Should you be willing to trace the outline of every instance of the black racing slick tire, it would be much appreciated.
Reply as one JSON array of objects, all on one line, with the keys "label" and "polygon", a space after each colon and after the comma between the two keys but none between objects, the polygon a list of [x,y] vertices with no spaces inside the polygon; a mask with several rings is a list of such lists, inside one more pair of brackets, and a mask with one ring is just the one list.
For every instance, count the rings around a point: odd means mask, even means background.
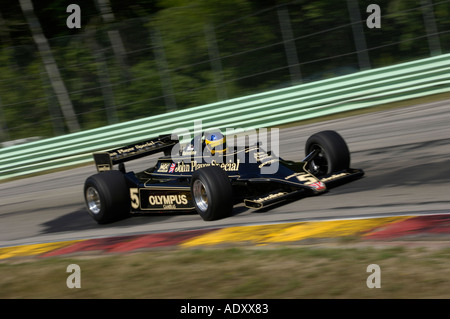
[{"label": "black racing slick tire", "polygon": [[221,219],[231,215],[233,208],[233,193],[231,184],[227,173],[219,167],[215,166],[208,166],[195,171],[192,176],[191,183],[191,192],[194,205],[197,211],[204,221],[211,221]]},{"label": "black racing slick tire", "polygon": [[130,197],[128,188],[123,173],[116,171],[108,171],[90,176],[86,179],[84,187],[84,195],[86,206],[91,217],[100,224],[110,223],[128,217],[130,213]]},{"label": "black racing slick tire", "polygon": [[308,139],[305,146],[305,154],[307,155],[316,150],[318,151],[317,155],[308,163],[307,169],[313,174],[318,177],[349,168],[350,164],[350,153],[347,144],[340,134],[334,131],[329,130],[327,131],[322,131],[311,136]]}]

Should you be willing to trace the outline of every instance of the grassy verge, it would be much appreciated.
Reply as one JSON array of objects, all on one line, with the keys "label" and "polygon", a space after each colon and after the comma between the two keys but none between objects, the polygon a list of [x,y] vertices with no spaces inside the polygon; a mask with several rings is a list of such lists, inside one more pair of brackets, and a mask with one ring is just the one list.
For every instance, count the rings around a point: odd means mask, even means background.
[{"label": "grassy verge", "polygon": [[[240,298],[272,298],[276,299],[327,298],[450,298],[450,272],[450,249],[398,247],[382,248],[366,247],[362,248],[338,247],[289,246],[285,247],[262,246],[250,247],[204,249],[155,250],[123,255],[89,256],[4,261],[0,265],[0,298],[148,298],[152,299],[193,298],[227,299]],[[67,289],[66,281],[69,275],[66,271],[68,264],[78,264],[81,270],[81,288]],[[366,270],[370,264],[379,264],[381,288],[368,288],[366,282],[371,273]]]}]

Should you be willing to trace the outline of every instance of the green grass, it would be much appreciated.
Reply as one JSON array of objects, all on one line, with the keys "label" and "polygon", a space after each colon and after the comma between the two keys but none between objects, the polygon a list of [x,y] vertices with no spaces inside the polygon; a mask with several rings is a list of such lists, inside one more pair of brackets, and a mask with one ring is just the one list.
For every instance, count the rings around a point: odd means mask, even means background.
[{"label": "green grass", "polygon": [[[94,256],[86,255],[40,259],[11,259],[0,262],[0,298],[114,298],[147,298],[151,299],[198,298],[218,299],[249,298],[297,299],[308,298],[450,298],[450,274],[450,250],[427,247],[394,247],[376,248],[367,246],[355,248],[340,246],[292,246],[284,247],[270,246],[205,249],[153,250],[130,254]],[[66,271],[68,264],[78,264],[81,269],[81,288],[67,289],[66,280],[69,275]],[[366,267],[371,264],[378,264],[381,269],[381,288],[367,288],[366,281],[369,275]]]}]

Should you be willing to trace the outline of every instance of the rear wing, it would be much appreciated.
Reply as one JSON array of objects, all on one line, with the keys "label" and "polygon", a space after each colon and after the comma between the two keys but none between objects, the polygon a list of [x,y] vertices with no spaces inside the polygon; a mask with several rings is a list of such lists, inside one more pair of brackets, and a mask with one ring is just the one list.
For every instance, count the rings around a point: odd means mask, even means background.
[{"label": "rear wing", "polygon": [[172,147],[178,143],[178,139],[174,140],[170,134],[162,135],[157,138],[151,139],[149,140],[131,144],[126,146],[108,151],[93,153],[95,164],[98,172],[108,171],[113,169],[113,165],[129,161],[146,156],[161,152],[167,154],[171,151]]}]

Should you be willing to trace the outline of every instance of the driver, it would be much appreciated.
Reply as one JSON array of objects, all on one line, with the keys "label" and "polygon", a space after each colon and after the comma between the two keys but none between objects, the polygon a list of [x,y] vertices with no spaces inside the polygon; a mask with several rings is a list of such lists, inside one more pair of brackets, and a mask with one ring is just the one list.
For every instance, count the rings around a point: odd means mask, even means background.
[{"label": "driver", "polygon": [[209,133],[205,133],[200,135],[195,136],[192,140],[180,153],[182,155],[201,155],[203,149],[211,153],[211,155],[218,154],[223,154],[227,152],[228,148],[226,144],[226,138],[219,132],[213,132]]},{"label": "driver", "polygon": [[217,154],[223,154],[227,151],[226,138],[219,132],[214,132],[210,133],[205,133],[205,143],[206,147],[211,153],[213,156],[217,151]]}]

